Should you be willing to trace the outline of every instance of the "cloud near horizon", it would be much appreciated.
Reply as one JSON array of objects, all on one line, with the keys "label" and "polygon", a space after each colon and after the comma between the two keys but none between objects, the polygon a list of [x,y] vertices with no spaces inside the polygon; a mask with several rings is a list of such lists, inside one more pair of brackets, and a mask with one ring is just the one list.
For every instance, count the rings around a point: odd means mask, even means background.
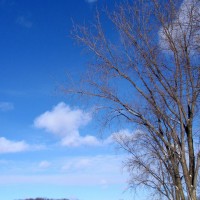
[{"label": "cloud near horizon", "polygon": [[49,111],[47,111],[39,116],[34,120],[34,127],[43,129],[48,132],[57,135],[61,138],[61,145],[71,147],[75,147],[83,145],[87,145],[91,146],[95,145],[99,145],[100,143],[97,138],[91,135],[81,136],[79,132],[80,128],[88,125],[92,118],[92,116],[90,112],[86,112],[80,109],[73,109],[71,108],[63,102],[60,102]]},{"label": "cloud near horizon", "polygon": [[[125,182],[127,178],[126,170],[122,175],[122,162],[126,155],[114,155],[112,154],[104,155],[100,155],[90,156],[80,156],[62,157],[54,159],[46,160],[42,160],[36,163],[32,160],[24,162],[14,161],[8,161],[4,164],[4,168],[8,168],[9,173],[5,173],[5,171],[0,171],[0,185],[9,184],[46,184],[61,185],[86,186],[91,186],[95,185],[97,186],[104,187],[109,185],[113,185]],[[44,171],[46,173],[40,173]]]}]

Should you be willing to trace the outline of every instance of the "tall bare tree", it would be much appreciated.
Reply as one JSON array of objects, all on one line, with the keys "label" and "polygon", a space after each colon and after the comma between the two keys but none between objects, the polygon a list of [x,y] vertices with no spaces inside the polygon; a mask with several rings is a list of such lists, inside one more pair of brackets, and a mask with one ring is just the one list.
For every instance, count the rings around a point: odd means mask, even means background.
[{"label": "tall bare tree", "polygon": [[[106,11],[108,25],[104,28],[101,22],[101,14],[97,13],[96,18],[96,23],[90,26],[74,25],[73,36],[78,42],[86,47],[93,56],[94,60],[89,67],[88,72],[84,75],[82,84],[80,88],[65,89],[69,93],[84,95],[101,104],[102,108],[106,108],[110,122],[116,118],[120,120],[126,119],[126,122],[137,125],[137,131],[131,135],[116,134],[115,139],[122,148],[129,153],[130,157],[126,163],[130,173],[130,186],[145,186],[153,191],[155,199],[196,200],[199,178],[200,156],[199,143],[200,139],[199,130],[200,58],[200,4],[199,0],[136,0],[116,5],[112,12]],[[111,30],[107,31],[109,26]]]}]

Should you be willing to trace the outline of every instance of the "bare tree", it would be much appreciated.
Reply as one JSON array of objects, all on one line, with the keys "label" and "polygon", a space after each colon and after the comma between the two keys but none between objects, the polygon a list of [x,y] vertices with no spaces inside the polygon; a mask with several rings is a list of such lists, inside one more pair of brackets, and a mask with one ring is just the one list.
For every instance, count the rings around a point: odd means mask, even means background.
[{"label": "bare tree", "polygon": [[[136,0],[116,5],[114,11],[106,13],[111,31],[106,32],[101,22],[101,15],[97,12],[96,23],[90,27],[77,25],[74,26],[73,37],[81,44],[85,46],[94,57],[94,61],[90,65],[88,71],[84,76],[80,88],[66,88],[67,93],[83,95],[90,97],[109,113],[107,121],[113,122],[113,119],[124,120],[131,124],[137,125],[138,130],[132,135],[116,135],[115,139],[122,148],[131,155],[126,164],[130,173],[130,186],[145,186],[153,191],[155,199],[196,200],[199,178],[198,174],[200,165],[199,137],[199,126],[200,62],[200,4],[199,0],[150,0]],[[108,36],[112,32],[112,37]]]}]

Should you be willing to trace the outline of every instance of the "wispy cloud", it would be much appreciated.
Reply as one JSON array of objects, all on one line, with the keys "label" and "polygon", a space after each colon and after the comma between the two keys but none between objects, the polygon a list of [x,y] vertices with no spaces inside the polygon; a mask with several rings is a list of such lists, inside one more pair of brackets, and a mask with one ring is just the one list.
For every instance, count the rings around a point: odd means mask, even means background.
[{"label": "wispy cloud", "polygon": [[69,200],[79,200],[79,198],[75,197],[70,197]]},{"label": "wispy cloud", "polygon": [[9,111],[14,109],[14,107],[13,103],[7,102],[0,102],[0,111]]},{"label": "wispy cloud", "polygon": [[44,146],[36,145],[31,145],[27,143],[24,141],[17,141],[9,140],[4,137],[0,137],[0,154],[5,153],[14,153],[26,151],[31,151],[44,149]]},{"label": "wispy cloud", "polygon": [[88,3],[94,3],[98,1],[99,0],[84,0]]},{"label": "wispy cloud", "polygon": [[31,28],[33,24],[32,23],[30,20],[23,16],[19,16],[16,21],[16,23],[20,25],[21,26],[25,27],[26,28]]},{"label": "wispy cloud", "polygon": [[107,174],[120,172],[119,171],[122,160],[122,156],[118,155],[96,155],[98,156],[93,156],[77,157],[71,158],[65,161],[64,165],[62,166],[62,170],[65,172],[69,173],[74,172],[77,174],[88,174],[86,173],[91,174],[95,173],[102,174]]},{"label": "wispy cloud", "polygon": [[87,135],[83,137],[79,135],[78,136],[72,137],[64,137],[61,142],[62,145],[65,146],[69,146],[76,147],[84,145],[89,146],[99,146],[101,144],[97,138],[93,136],[89,135]]},{"label": "wispy cloud", "polygon": [[116,143],[114,142],[118,139],[116,138],[127,139],[133,139],[133,138],[136,132],[137,134],[138,130],[134,131],[134,133],[127,129],[122,129],[118,131],[113,133],[107,138],[102,142],[105,144],[107,144]]},{"label": "wispy cloud", "polygon": [[[56,175],[0,175],[0,185],[11,184],[44,184],[57,185],[76,186],[91,186],[98,185],[102,186],[102,175],[97,174],[92,176],[88,177],[88,175],[82,174],[81,176],[81,174],[77,176],[76,174],[58,174],[60,175],[54,174]],[[111,177],[111,175],[107,178],[110,179],[109,185],[117,184],[121,183],[125,183],[125,181],[123,177],[119,175],[117,176],[113,176]]]},{"label": "wispy cloud", "polygon": [[[78,186],[87,186],[97,185],[101,187],[109,186],[114,184],[125,183],[127,177],[127,173],[121,173],[122,160],[125,158],[121,155],[97,155],[95,156],[82,156],[75,157],[61,158],[49,161],[44,160],[39,163],[32,162],[19,162],[11,161],[5,165],[4,163],[4,168],[7,167],[9,168],[9,174],[6,174],[5,171],[1,170],[0,175],[0,184],[9,184],[14,183],[18,184],[21,183],[32,184],[36,183],[41,184],[63,185]],[[45,174],[41,174],[41,170],[45,169]]]},{"label": "wispy cloud", "polygon": [[73,109],[69,107],[69,106],[62,102],[57,105],[51,110],[44,113],[35,119],[34,124],[35,127],[44,129],[48,132],[52,133],[61,137],[61,144],[64,146],[70,146],[93,145],[99,145],[99,142],[96,137],[90,135],[82,136],[78,133],[80,128],[85,126],[91,121],[92,117],[90,112],[86,112],[80,109]]},{"label": "wispy cloud", "polygon": [[[98,155],[94,156],[88,156],[69,158],[70,159],[63,161],[65,162],[62,167],[62,171],[70,175],[75,175],[75,180],[77,180],[77,184],[84,184],[84,181],[85,181],[85,184],[91,185],[93,184],[98,185],[104,188],[105,188],[113,184],[125,183],[127,178],[127,176],[126,172],[122,173],[122,164],[123,160],[127,157],[124,155]],[[80,180],[76,179],[76,175],[78,177],[86,176],[88,180],[82,180],[80,177]]]},{"label": "wispy cloud", "polygon": [[39,164],[39,168],[42,169],[46,169],[50,167],[51,165],[51,163],[45,160],[43,162],[42,160]]}]

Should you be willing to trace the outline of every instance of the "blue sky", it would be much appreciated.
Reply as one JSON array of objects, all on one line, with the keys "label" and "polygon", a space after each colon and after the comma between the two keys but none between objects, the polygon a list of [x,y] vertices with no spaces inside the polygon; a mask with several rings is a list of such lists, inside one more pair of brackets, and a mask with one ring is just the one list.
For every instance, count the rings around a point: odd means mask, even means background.
[{"label": "blue sky", "polygon": [[58,86],[66,81],[66,73],[79,74],[84,71],[88,58],[82,53],[81,48],[75,45],[73,40],[69,37],[72,26],[72,19],[78,23],[88,22],[92,20],[96,6],[101,7],[106,3],[111,7],[113,0],[57,0],[0,0],[0,66],[1,70],[0,77],[0,174],[0,193],[1,199],[6,200],[20,199],[29,197],[69,198],[73,200],[111,200],[132,199],[132,194],[125,192],[127,185],[127,174],[122,172],[122,161],[125,157],[115,151],[109,136],[114,133],[110,132],[102,139],[99,134],[92,116],[92,108],[85,107],[78,101],[74,102],[59,91]]}]

